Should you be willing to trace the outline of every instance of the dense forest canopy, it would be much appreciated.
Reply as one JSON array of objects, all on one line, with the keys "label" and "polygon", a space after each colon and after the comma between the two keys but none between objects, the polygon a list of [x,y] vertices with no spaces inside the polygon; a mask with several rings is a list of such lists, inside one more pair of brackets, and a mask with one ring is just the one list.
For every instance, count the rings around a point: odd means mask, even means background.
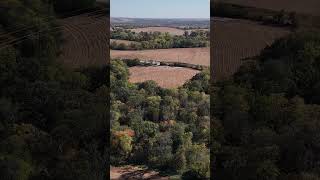
[{"label": "dense forest canopy", "polygon": [[204,179],[209,177],[210,167],[209,141],[210,131],[210,116],[209,79],[210,77],[208,69],[203,71],[194,77],[182,87],[175,89],[166,89],[159,87],[154,81],[148,81],[141,83],[133,84],[128,81],[129,73],[127,65],[122,60],[112,60],[111,65],[111,153],[111,165],[118,165],[131,163],[147,165],[165,172],[183,174],[184,178],[199,179]]},{"label": "dense forest canopy", "polygon": [[[53,7],[43,0],[5,0],[1,5],[0,28],[10,40],[28,35],[24,40],[16,44],[8,44],[0,49],[0,156],[0,180],[33,180],[37,179],[70,180],[106,179],[107,157],[106,143],[107,139],[106,132],[108,127],[106,122],[107,118],[108,76],[107,67],[92,67],[76,70],[71,70],[58,63],[56,59],[59,54],[61,39],[61,35],[54,30],[57,24]],[[15,29],[22,33],[11,33]]]},{"label": "dense forest canopy", "polygon": [[211,114],[213,118],[211,142],[211,151],[216,159],[212,162],[213,168],[212,177],[216,179],[229,180],[246,179],[251,180],[296,180],[316,180],[320,178],[320,171],[319,167],[320,159],[319,153],[320,111],[319,91],[320,73],[320,39],[319,32],[297,32],[277,41],[269,47],[265,48],[259,57],[244,64],[231,80],[216,83],[212,88]]}]

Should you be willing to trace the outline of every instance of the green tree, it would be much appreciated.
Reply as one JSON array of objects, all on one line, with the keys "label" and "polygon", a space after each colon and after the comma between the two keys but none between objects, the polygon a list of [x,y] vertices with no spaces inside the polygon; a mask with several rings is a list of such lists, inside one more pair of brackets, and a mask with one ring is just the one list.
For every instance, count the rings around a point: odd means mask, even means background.
[{"label": "green tree", "polygon": [[159,121],[160,115],[160,107],[161,97],[159,96],[149,96],[151,97],[147,97],[145,107],[146,105],[146,113],[145,115],[148,121],[149,120],[156,122]]}]

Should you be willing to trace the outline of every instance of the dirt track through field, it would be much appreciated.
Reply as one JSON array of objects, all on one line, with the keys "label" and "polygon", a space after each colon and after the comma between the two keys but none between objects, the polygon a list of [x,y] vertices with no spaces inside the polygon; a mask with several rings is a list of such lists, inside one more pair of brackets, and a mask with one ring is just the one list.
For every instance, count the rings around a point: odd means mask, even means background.
[{"label": "dirt track through field", "polygon": [[209,54],[210,49],[208,48],[175,48],[173,49],[163,49],[147,50],[133,51],[129,51],[111,50],[111,58],[116,59],[116,58],[123,59],[133,59],[137,58],[143,60],[155,60],[167,62],[182,62],[191,64],[209,66],[210,64],[210,52]]},{"label": "dirt track through field", "polygon": [[234,73],[239,67],[243,63],[243,59],[254,56],[259,55],[262,49],[271,44],[277,39],[286,35],[291,31],[282,28],[260,25],[255,22],[248,21],[244,20],[236,20],[228,19],[228,21],[211,21],[211,25],[212,29],[211,35],[213,39],[211,55],[212,59],[211,62],[211,66],[213,69],[213,75],[216,79],[220,79],[228,77]]},{"label": "dirt track through field", "polygon": [[130,74],[130,76],[129,81],[133,83],[142,82],[149,80],[152,80],[156,82],[160,87],[167,88],[175,88],[181,86],[187,81],[200,72],[200,71],[188,68],[177,67],[159,66],[152,66],[146,67],[140,66],[137,66],[129,68]]}]

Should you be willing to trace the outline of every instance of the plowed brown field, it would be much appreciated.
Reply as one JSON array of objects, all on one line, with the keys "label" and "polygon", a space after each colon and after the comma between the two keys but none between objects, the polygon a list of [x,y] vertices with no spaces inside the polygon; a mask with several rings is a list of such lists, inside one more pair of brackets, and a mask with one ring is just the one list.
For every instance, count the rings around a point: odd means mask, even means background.
[{"label": "plowed brown field", "polygon": [[60,57],[60,61],[70,67],[75,68],[88,66],[95,65],[106,65],[109,55],[109,38],[108,34],[109,32],[108,28],[109,20],[106,15],[104,16],[100,16],[92,15],[88,13],[59,20],[60,23],[63,27],[63,37],[66,41],[63,45],[62,50],[62,54]]},{"label": "plowed brown field", "polygon": [[196,70],[188,68],[177,67],[159,66],[152,66],[146,67],[140,66],[137,66],[129,68],[130,76],[129,81],[133,83],[142,82],[149,80],[153,80],[154,81],[160,86],[164,88],[175,88],[183,85],[186,81],[190,79],[195,75],[200,72]]},{"label": "plowed brown field", "polygon": [[208,48],[175,48],[173,49],[165,49],[147,50],[133,51],[129,51],[111,50],[111,58],[128,59],[133,59],[137,58],[143,60],[155,60],[167,62],[182,62],[192,64],[208,66],[210,65],[210,52],[209,54],[210,49]]},{"label": "plowed brown field", "polygon": [[228,21],[211,21],[211,26],[212,28],[211,35],[213,38],[211,53],[212,60],[211,61],[211,66],[213,70],[213,75],[215,79],[219,79],[227,77],[234,73],[239,67],[243,63],[243,59],[246,58],[258,55],[261,51],[264,48],[268,45],[271,45],[274,40],[286,35],[290,33],[290,31],[283,28],[274,27],[261,25],[255,22],[243,20],[228,19]]}]

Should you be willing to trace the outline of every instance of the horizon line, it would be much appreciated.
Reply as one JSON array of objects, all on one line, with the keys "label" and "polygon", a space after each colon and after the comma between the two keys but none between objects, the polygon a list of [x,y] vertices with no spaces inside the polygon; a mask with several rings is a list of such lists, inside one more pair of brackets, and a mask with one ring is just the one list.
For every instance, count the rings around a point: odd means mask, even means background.
[{"label": "horizon line", "polygon": [[126,17],[114,16],[110,16],[110,18],[120,18],[135,19],[210,19],[210,17],[200,17],[202,18],[198,17],[195,18],[191,17],[174,17],[170,18],[166,17],[160,18],[162,17]]}]

